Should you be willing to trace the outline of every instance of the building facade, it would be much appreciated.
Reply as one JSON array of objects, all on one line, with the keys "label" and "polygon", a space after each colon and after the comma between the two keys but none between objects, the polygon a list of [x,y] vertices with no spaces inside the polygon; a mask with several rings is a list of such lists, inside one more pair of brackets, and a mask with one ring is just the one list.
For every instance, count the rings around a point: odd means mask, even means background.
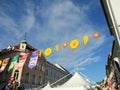
[{"label": "building facade", "polygon": [[[26,90],[30,90],[36,88],[41,88],[43,87],[49,82],[55,86],[63,84],[65,82],[72,76],[66,69],[59,65],[58,64],[54,65],[46,60],[43,54],[39,55],[38,54],[38,58],[36,66],[32,69],[31,70],[28,66],[32,53],[33,52],[38,50],[32,46],[30,44],[29,45],[25,39],[21,41],[18,45],[14,46],[8,46],[7,48],[0,51],[0,60],[3,60],[7,58],[11,58],[10,59],[4,70],[5,71],[0,72],[0,90],[6,86],[8,81],[10,77],[14,77],[16,81],[20,83],[20,85],[24,85],[25,89]],[[25,62],[23,67],[19,69],[18,68],[19,64],[20,66],[20,59],[24,54],[28,54],[28,56]],[[9,72],[8,69],[10,65],[11,60],[12,62],[13,57],[17,56],[18,54],[19,58],[12,69]],[[59,79],[63,77],[65,76],[66,77],[61,80],[59,80]],[[2,67],[1,65],[0,68]],[[58,83],[58,79],[59,81]]]},{"label": "building facade", "polygon": [[48,82],[52,85],[50,86],[55,86],[60,85],[64,83],[72,77],[72,75],[64,68],[60,65],[58,64],[53,65],[53,64],[47,61],[46,64],[45,78],[45,83],[49,83]]},{"label": "building facade", "polygon": [[102,84],[104,89],[111,90],[120,90],[118,89],[119,83],[119,78],[120,76],[118,70],[119,67],[118,62],[117,63],[115,58],[118,56],[116,51],[118,51],[117,48],[116,44],[117,45],[118,45],[116,41],[116,40],[113,42],[112,51],[109,53],[106,66],[105,70],[106,68],[106,77],[104,78],[104,82]]},{"label": "building facade", "polygon": [[112,90],[119,90],[120,88],[120,20],[119,22],[120,18],[120,13],[118,8],[120,8],[120,1],[118,0],[99,0],[101,1],[101,5],[102,5],[106,20],[107,20],[108,27],[111,34],[111,35],[115,37],[115,39],[113,43],[111,56],[108,60],[108,62],[106,66],[107,77],[109,77],[108,82],[111,82],[108,84],[112,87],[115,87],[116,85],[117,89],[113,88]]},{"label": "building facade", "polygon": [[[10,60],[7,65],[4,71],[0,73],[0,83],[6,82],[5,83],[9,80],[10,77],[14,77],[18,83],[19,81],[22,84],[24,84],[24,87],[27,89],[32,88],[36,88],[38,86],[43,84],[44,82],[45,70],[46,64],[46,60],[44,56],[43,55],[40,57],[38,57],[37,64],[33,69],[28,68],[29,61],[32,53],[33,52],[35,51],[38,50],[30,45],[30,44],[29,45],[25,39],[21,41],[19,45],[13,46],[9,46],[8,48],[1,50],[0,55],[0,60],[4,60],[6,58],[10,58]],[[8,68],[10,65],[10,63],[13,57],[17,55],[20,57],[25,54],[27,53],[29,54],[23,67],[24,68],[19,69],[15,68],[19,65],[19,59],[17,62],[14,66],[14,68],[10,71],[8,73]]]}]

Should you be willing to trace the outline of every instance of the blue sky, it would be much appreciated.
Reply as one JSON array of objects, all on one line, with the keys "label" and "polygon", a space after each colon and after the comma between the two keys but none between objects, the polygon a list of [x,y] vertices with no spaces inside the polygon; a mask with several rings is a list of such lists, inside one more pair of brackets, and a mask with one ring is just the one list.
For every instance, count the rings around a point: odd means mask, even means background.
[{"label": "blue sky", "polygon": [[[45,58],[53,64],[57,63],[61,65],[71,72],[73,70],[77,67],[79,71],[83,73],[89,78],[93,81],[101,81],[105,76],[105,65],[107,61],[108,54],[111,50],[112,46],[112,43],[114,39],[110,34],[99,0],[0,0],[0,43],[0,49],[6,48],[9,45],[14,45],[12,46],[19,44],[20,41],[24,39],[24,35],[26,31],[27,33],[27,39],[28,43],[37,48],[44,51],[45,49],[49,47],[53,48],[53,53],[48,57]],[[78,48],[74,50],[70,49],[70,47],[63,48],[62,45],[63,42],[69,42],[74,39],[78,39],[80,42],[80,44]],[[85,47],[83,44],[83,37],[84,35],[88,35],[90,39],[88,44]],[[58,44],[62,47],[58,53],[54,50],[56,44]],[[95,32],[99,32],[100,33],[100,37],[96,39],[92,37]]]}]

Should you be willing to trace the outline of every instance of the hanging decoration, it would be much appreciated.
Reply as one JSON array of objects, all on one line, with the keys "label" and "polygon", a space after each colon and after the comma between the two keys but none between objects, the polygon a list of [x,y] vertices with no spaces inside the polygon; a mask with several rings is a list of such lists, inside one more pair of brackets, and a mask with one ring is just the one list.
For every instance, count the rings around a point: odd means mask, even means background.
[{"label": "hanging decoration", "polygon": [[59,53],[60,48],[61,47],[57,44],[55,47],[57,53],[58,51]]},{"label": "hanging decoration", "polygon": [[52,48],[47,48],[44,53],[46,57],[47,56],[50,56],[52,53]]},{"label": "hanging decoration", "polygon": [[93,35],[94,38],[99,38],[100,36],[99,32],[95,32]]},{"label": "hanging decoration", "polygon": [[31,69],[35,67],[37,63],[39,51],[36,51],[32,52],[32,53],[29,63],[28,67]]},{"label": "hanging decoration", "polygon": [[71,41],[70,44],[70,48],[74,49],[78,47],[80,43],[79,40],[75,39]]},{"label": "hanging decoration", "polygon": [[88,43],[89,39],[89,37],[87,35],[83,37],[84,45],[86,45]]},{"label": "hanging decoration", "polygon": [[14,56],[12,60],[11,61],[10,65],[8,69],[9,72],[14,66],[17,62],[17,61],[19,58],[19,56]]},{"label": "hanging decoration", "polygon": [[42,57],[42,50],[39,51],[39,56]]},{"label": "hanging decoration", "polygon": [[27,53],[25,54],[21,57],[17,66],[17,69],[21,69],[23,67],[26,60],[29,54]]},{"label": "hanging decoration", "polygon": [[2,64],[2,60],[0,60],[0,67]]},{"label": "hanging decoration", "polygon": [[62,46],[64,47],[64,48],[68,46],[68,43],[66,42],[64,42]]},{"label": "hanging decoration", "polygon": [[[29,66],[28,66],[31,70],[36,64],[36,62],[39,54],[39,57],[42,57],[43,52],[45,55],[46,56],[50,56],[51,55],[53,51],[51,47],[48,48],[47,47],[45,51],[41,51],[43,50],[33,52],[33,56],[31,56],[31,62],[29,62]],[[75,49],[79,46],[80,42],[78,39],[75,39],[71,41],[69,42],[71,43],[65,42],[62,43],[62,47],[65,48],[66,48],[69,44],[71,49]],[[16,59],[18,59],[18,56],[17,56],[13,58],[13,62],[12,60],[8,69],[9,72],[13,67],[16,62],[17,62]],[[89,40],[89,36],[87,35],[86,34],[83,38],[83,42],[84,46],[88,44]],[[58,52],[59,52],[61,48],[60,45],[56,44],[55,47],[55,51]],[[93,35],[94,38],[99,38],[100,36],[99,32],[95,32]],[[2,60],[0,60],[0,67],[2,63]],[[19,67],[20,66],[21,67],[23,63],[20,63]],[[32,60],[35,58],[36,61]],[[34,55],[35,53],[35,57]]]},{"label": "hanging decoration", "polygon": [[10,58],[7,58],[3,60],[2,65],[0,69],[0,74],[3,70],[4,72],[4,70],[6,67],[8,63]]}]

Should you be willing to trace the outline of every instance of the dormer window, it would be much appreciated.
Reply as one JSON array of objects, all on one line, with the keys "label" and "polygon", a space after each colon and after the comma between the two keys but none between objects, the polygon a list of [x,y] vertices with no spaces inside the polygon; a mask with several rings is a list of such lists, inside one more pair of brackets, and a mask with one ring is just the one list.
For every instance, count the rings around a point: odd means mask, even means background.
[{"label": "dormer window", "polygon": [[22,45],[22,48],[24,48],[24,45]]},{"label": "dormer window", "polygon": [[20,50],[23,50],[23,52],[26,48],[27,43],[25,39],[21,41],[20,44]]}]

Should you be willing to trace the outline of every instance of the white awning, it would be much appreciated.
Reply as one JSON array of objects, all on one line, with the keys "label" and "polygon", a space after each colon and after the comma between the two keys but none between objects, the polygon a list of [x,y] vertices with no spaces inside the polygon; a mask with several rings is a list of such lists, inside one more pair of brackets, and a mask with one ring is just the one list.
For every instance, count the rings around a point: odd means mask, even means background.
[{"label": "white awning", "polygon": [[72,76],[74,77],[72,77],[64,84],[59,87],[90,87],[91,85],[89,81],[88,83],[88,80],[84,78],[77,72]]},{"label": "white awning", "polygon": [[46,84],[48,85],[41,90],[89,90],[87,89],[92,90],[92,83],[91,85],[90,81],[89,81],[85,78],[81,76],[83,75],[80,75],[77,71],[67,82],[62,85],[57,87],[51,88],[49,84]]}]

